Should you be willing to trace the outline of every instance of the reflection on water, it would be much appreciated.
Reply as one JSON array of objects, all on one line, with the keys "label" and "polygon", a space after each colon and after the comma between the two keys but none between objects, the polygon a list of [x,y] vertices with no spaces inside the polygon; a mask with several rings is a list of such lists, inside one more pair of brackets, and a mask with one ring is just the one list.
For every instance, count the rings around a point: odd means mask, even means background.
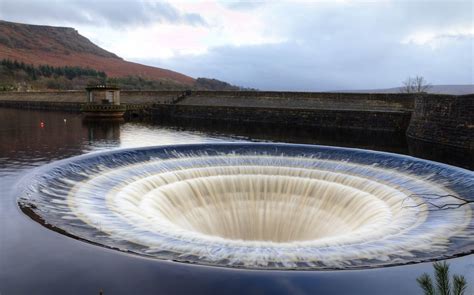
[{"label": "reflection on water", "polygon": [[185,120],[159,121],[157,119],[156,124],[183,131],[200,131],[211,133],[228,134],[234,136],[238,136],[249,140],[256,139],[265,141],[308,144],[314,144],[335,146],[352,147],[391,152],[402,154],[408,154],[408,149],[404,133],[390,132],[385,132],[366,130],[348,130],[325,128],[294,126],[276,126],[268,124],[259,124],[244,122],[223,122],[183,119]]},{"label": "reflection on water", "polygon": [[83,120],[81,114],[9,109],[0,109],[0,173],[14,172],[17,168],[36,166],[49,161],[104,149],[172,144],[224,141],[264,141],[315,144],[351,147],[414,155],[418,157],[448,163],[470,169],[474,167],[472,152],[450,150],[437,146],[412,140],[406,141],[404,133],[378,132],[363,130],[341,130],[295,127],[282,127],[259,124],[231,123],[194,121],[157,122],[153,124],[144,122],[104,121]]},{"label": "reflection on water", "polygon": [[130,122],[126,123],[122,121],[97,121],[83,120],[81,114],[25,110],[5,109],[0,109],[0,175],[13,173],[19,169],[42,165],[47,162],[72,156],[105,149],[185,143],[194,143],[220,141],[235,141],[240,139],[228,136],[197,131],[180,131],[170,127],[154,126],[149,124]]},{"label": "reflection on water", "polygon": [[83,120],[83,126],[87,127],[88,133],[88,138],[89,142],[94,142],[104,140],[110,142],[117,141],[118,145],[120,142],[120,124],[125,122],[122,118],[121,120]]},{"label": "reflection on water", "polygon": [[474,150],[468,150],[454,147],[431,144],[431,143],[425,141],[409,138],[408,139],[409,154],[413,156],[435,161],[442,162],[472,170],[474,170]]},{"label": "reflection on water", "polygon": [[[269,141],[348,146],[402,153],[409,153],[443,162],[453,163],[472,169],[472,162],[467,161],[469,154],[453,160],[449,153],[424,153],[429,150],[426,146],[415,148],[406,142],[403,134],[396,134],[291,128],[257,125],[183,122],[175,123],[108,122],[99,124],[95,122],[84,122],[79,114],[8,109],[0,109],[0,294],[97,294],[101,288],[105,294],[207,294],[215,293],[238,294],[347,294],[348,290],[353,294],[411,294],[419,292],[414,278],[423,272],[431,272],[431,264],[421,264],[383,269],[343,272],[259,272],[216,269],[142,259],[79,242],[46,229],[22,214],[17,206],[16,197],[12,192],[19,179],[31,168],[56,160],[86,153],[117,148],[186,143],[195,143],[225,141]],[[453,273],[467,274],[468,281],[474,272],[474,259],[472,255],[463,258],[451,260]]]},{"label": "reflection on water", "polygon": [[168,121],[156,120],[155,123],[163,128],[167,127],[179,131],[198,131],[210,134],[221,134],[252,141],[262,141],[309,144],[349,147],[404,154],[474,170],[474,150],[466,150],[407,138],[404,132],[390,132],[367,130],[350,130],[295,126],[280,126],[242,122],[222,122],[185,119]]}]

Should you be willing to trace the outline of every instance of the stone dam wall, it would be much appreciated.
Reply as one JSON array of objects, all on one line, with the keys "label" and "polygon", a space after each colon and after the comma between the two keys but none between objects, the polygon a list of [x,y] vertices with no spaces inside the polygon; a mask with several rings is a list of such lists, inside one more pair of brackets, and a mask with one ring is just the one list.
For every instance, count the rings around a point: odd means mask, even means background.
[{"label": "stone dam wall", "polygon": [[183,105],[195,105],[208,106],[231,107],[254,107],[267,108],[290,109],[348,110],[385,111],[413,111],[414,103],[413,95],[405,94],[378,94],[356,93],[326,93],[322,92],[318,93],[304,92],[250,92],[242,91],[238,92],[228,91],[193,91],[191,95],[176,104]]},{"label": "stone dam wall", "polygon": [[[378,94],[356,93],[317,93],[295,92],[240,91],[193,91],[183,96],[183,91],[121,91],[121,100],[131,111],[147,109],[136,113],[141,116],[148,115],[156,119],[170,120],[193,119],[210,121],[259,122],[290,126],[311,126],[325,128],[359,129],[406,132],[410,138],[443,144],[473,150],[473,113],[474,95],[457,96],[426,94]],[[86,91],[59,91],[57,92],[0,92],[0,106],[53,110],[78,111],[86,99]]]},{"label": "stone dam wall", "polygon": [[[6,107],[45,110],[53,110],[79,112],[82,104],[84,104],[87,96],[86,91],[39,91],[37,92],[0,92],[0,106]],[[153,104],[166,104],[171,103],[176,100],[178,96],[182,94],[182,91],[121,91],[120,95],[121,103],[128,105],[131,113],[149,107]]]},{"label": "stone dam wall", "polygon": [[[80,104],[86,102],[86,98],[87,96],[86,91],[43,91],[39,92],[0,92],[0,102],[10,101],[19,103],[26,102],[49,103]],[[176,99],[183,91],[121,91],[120,96],[122,103],[129,104],[144,104],[165,103],[169,103]]]},{"label": "stone dam wall", "polygon": [[366,129],[381,131],[403,132],[407,129],[413,107],[414,99],[412,95],[400,94],[369,94],[347,93],[316,93],[294,92],[270,92],[260,91],[256,92],[236,91],[193,91],[192,93],[172,104],[166,104],[154,105],[151,110],[153,117],[171,119],[193,119],[255,123],[261,122],[289,126],[311,126],[325,128]]},{"label": "stone dam wall", "polygon": [[261,122],[290,127],[297,126],[309,126],[325,128],[366,129],[381,131],[403,132],[407,129],[411,113],[407,111],[384,111],[376,110],[372,111],[360,110],[294,108],[258,107],[218,106],[195,105],[166,104],[162,105],[155,105],[151,111],[153,117],[169,120],[176,119],[197,119],[211,121],[217,124],[220,121],[227,121],[251,123],[257,123]]},{"label": "stone dam wall", "polygon": [[474,94],[469,95],[455,96],[446,95],[424,96],[416,97],[414,111],[407,132],[407,136],[413,138],[430,142],[434,142],[474,151]]}]

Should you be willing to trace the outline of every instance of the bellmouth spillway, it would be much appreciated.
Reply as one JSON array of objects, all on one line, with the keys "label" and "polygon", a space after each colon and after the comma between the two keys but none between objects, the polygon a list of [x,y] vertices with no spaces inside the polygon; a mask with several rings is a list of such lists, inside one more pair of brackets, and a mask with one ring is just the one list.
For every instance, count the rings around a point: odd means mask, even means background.
[{"label": "bellmouth spillway", "polygon": [[47,227],[76,238],[104,246],[154,258],[207,265],[261,269],[348,269],[386,266],[442,259],[472,253],[474,249],[474,222],[473,215],[474,173],[463,169],[406,156],[364,150],[332,147],[282,144],[233,144],[229,143],[151,147],[90,154],[56,162],[34,170],[21,181],[19,202],[24,211]]}]

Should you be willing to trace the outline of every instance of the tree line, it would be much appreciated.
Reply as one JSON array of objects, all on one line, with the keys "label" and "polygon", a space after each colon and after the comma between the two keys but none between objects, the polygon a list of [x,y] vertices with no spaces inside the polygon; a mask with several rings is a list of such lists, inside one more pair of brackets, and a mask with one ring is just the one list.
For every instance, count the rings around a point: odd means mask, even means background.
[{"label": "tree line", "polygon": [[70,80],[81,76],[100,78],[105,80],[107,77],[106,73],[102,71],[98,71],[90,68],[84,68],[76,66],[68,66],[56,67],[48,65],[42,65],[36,66],[15,60],[5,59],[0,60],[0,66],[2,66],[9,70],[14,71],[23,70],[28,76],[32,80],[36,80],[41,77],[64,77]]}]

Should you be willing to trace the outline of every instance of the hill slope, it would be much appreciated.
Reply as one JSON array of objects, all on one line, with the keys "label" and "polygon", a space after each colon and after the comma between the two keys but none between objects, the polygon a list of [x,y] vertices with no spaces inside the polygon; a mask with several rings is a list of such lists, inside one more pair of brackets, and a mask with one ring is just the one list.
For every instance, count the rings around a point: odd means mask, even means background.
[{"label": "hill slope", "polygon": [[24,24],[2,21],[0,21],[0,59],[6,59],[17,60],[29,64],[37,65],[44,64],[58,67],[65,66],[77,66],[85,68],[91,68],[104,72],[110,77],[116,77],[137,76],[153,80],[171,80],[182,84],[193,85],[195,80],[188,76],[169,70],[144,65],[126,61],[116,55],[101,48],[96,45],[72,28]]}]

